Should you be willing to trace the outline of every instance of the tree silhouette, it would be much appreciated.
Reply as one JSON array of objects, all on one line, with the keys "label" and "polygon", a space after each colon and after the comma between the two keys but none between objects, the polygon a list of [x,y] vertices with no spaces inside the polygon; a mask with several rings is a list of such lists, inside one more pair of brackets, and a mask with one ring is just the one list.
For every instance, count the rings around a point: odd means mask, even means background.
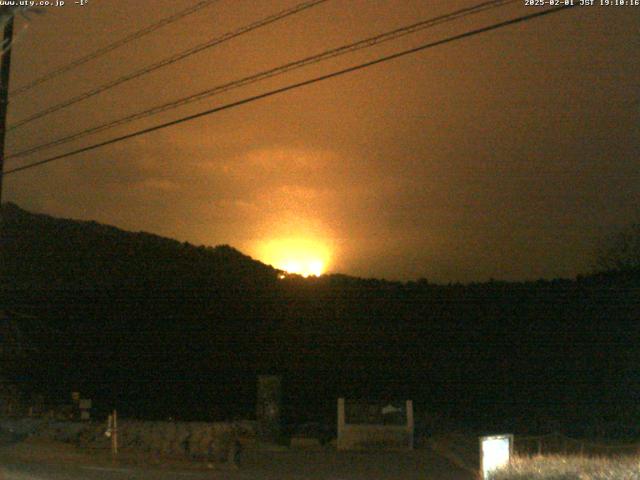
[{"label": "tree silhouette", "polygon": [[634,271],[640,269],[640,223],[634,223],[634,224],[610,237],[598,251],[596,261],[596,265],[598,269],[606,271]]}]

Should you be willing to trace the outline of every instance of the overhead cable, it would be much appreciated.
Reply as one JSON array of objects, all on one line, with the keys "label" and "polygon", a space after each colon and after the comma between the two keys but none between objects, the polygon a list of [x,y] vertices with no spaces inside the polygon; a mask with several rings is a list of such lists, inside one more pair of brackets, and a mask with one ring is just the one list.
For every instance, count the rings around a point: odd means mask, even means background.
[{"label": "overhead cable", "polygon": [[164,18],[159,21],[105,46],[54,70],[32,81],[23,86],[10,91],[10,96],[14,98],[22,94],[47,81],[57,77],[67,72],[133,41],[138,39],[174,22],[175,22],[204,8],[220,0],[203,0],[186,9]]},{"label": "overhead cable", "polygon": [[287,92],[296,89],[350,73],[428,49],[512,25],[528,21],[572,8],[577,5],[565,5],[543,10],[477,29],[429,43],[347,68],[275,89],[270,91],[220,106],[175,120],[147,128],[59,155],[8,170],[3,175],[7,175],[34,168],[65,158],[146,134],[222,111]]},{"label": "overhead cable", "polygon": [[327,0],[308,0],[287,9],[266,17],[260,20],[244,26],[203,43],[178,53],[160,61],[118,78],[84,93],[47,108],[23,119],[10,126],[6,131],[10,132],[24,125],[99,94],[131,80],[135,79],[203,51],[245,34],[326,2]]},{"label": "overhead cable", "polygon": [[303,67],[387,42],[445,23],[518,1],[519,0],[489,0],[476,5],[425,20],[380,34],[343,46],[325,51],[308,57],[210,88],[182,98],[96,126],[11,154],[6,159],[10,159],[24,156],[78,139],[88,135],[97,133],[185,105],[252,84],[260,81],[284,74]]}]

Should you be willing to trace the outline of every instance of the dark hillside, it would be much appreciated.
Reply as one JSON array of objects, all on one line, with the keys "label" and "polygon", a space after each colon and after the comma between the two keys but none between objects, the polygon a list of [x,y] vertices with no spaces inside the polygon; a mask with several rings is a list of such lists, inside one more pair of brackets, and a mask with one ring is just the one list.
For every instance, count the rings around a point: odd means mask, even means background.
[{"label": "dark hillside", "polygon": [[518,283],[494,282],[464,285],[432,285],[425,281],[401,283],[336,275],[305,279],[293,275],[279,281],[276,270],[253,260],[230,247],[197,247],[145,233],[132,233],[91,222],[79,222],[31,214],[12,204],[3,206],[3,302],[6,310],[37,318],[45,327],[29,328],[29,320],[21,321],[39,350],[9,372],[31,389],[46,389],[51,396],[79,388],[106,409],[116,406],[126,415],[141,417],[177,417],[200,419],[253,414],[255,374],[274,371],[284,376],[288,420],[330,419],[336,396],[412,397],[421,410],[437,410],[478,428],[538,431],[564,427],[579,430],[605,425],[640,424],[640,350],[640,277],[637,272],[599,274],[576,279]]}]

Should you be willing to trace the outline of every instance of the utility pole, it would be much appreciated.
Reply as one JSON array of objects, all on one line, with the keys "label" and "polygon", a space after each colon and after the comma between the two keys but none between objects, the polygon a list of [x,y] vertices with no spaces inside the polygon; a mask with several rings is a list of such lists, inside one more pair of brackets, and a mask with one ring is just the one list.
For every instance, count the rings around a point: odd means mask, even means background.
[{"label": "utility pole", "polygon": [[9,85],[11,56],[11,47],[13,35],[14,23],[14,17],[13,13],[7,9],[8,20],[4,27],[2,50],[2,57],[0,65],[0,208],[2,201],[2,191],[4,172],[5,145],[6,129],[6,120],[8,108]]},{"label": "utility pole", "polygon": [[[3,7],[0,11],[0,16],[8,16],[4,27],[3,42],[0,47],[0,51],[2,56],[0,63],[0,237],[4,235],[4,230],[2,210],[2,191],[4,172],[6,121],[8,102],[10,69],[11,57],[11,45],[13,36],[14,18],[14,12],[8,7]],[[0,317],[6,316],[3,307],[6,301],[4,297],[4,291],[6,278],[4,273],[5,257],[5,249],[0,244],[0,267],[3,270],[0,275]]]},{"label": "utility pole", "polygon": [[[0,54],[3,58],[0,62],[0,241],[4,233],[4,222],[2,216],[2,182],[4,179],[4,141],[7,130],[7,107],[9,103],[9,69],[11,66],[11,43],[13,40],[13,11],[7,7],[0,9],[0,18],[5,15],[8,15],[7,22],[4,27],[3,43],[0,47]],[[5,302],[4,293],[5,281],[4,262],[5,251],[0,242],[0,319],[3,324],[6,317],[6,313],[2,307]],[[0,372],[0,376],[4,372]]]}]

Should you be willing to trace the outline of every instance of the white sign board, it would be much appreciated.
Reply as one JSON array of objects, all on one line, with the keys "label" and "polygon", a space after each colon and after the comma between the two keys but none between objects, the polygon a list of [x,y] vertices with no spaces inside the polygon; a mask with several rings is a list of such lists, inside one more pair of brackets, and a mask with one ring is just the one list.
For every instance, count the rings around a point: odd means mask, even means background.
[{"label": "white sign board", "polygon": [[503,435],[480,437],[480,448],[481,470],[483,480],[490,480],[492,472],[509,464],[513,445],[513,435]]}]

